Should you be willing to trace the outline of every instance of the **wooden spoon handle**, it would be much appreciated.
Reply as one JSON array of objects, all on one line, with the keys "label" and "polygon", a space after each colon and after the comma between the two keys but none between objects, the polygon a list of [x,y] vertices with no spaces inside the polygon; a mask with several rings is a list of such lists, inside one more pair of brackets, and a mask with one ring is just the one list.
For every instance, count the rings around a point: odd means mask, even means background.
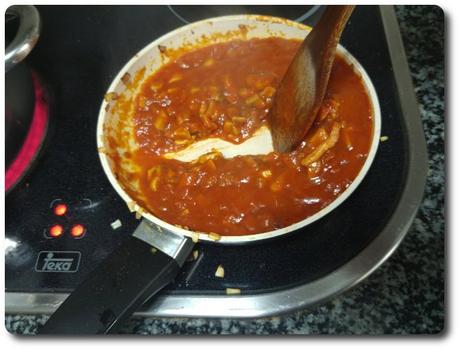
[{"label": "wooden spoon handle", "polygon": [[274,149],[279,152],[289,152],[301,142],[313,123],[323,100],[328,82],[332,65],[334,60],[336,47],[342,32],[355,6],[345,5],[338,6],[328,6],[318,23],[302,43],[277,90],[273,105],[270,111],[269,119],[272,133]]},{"label": "wooden spoon handle", "polygon": [[317,100],[315,104],[322,102],[326,89],[335,55],[337,45],[350,16],[354,9],[355,5],[332,5],[327,7],[320,20],[307,38],[302,44],[301,50],[309,50],[312,56],[319,55],[319,57],[313,57],[313,62],[321,64],[315,68],[317,76]]}]

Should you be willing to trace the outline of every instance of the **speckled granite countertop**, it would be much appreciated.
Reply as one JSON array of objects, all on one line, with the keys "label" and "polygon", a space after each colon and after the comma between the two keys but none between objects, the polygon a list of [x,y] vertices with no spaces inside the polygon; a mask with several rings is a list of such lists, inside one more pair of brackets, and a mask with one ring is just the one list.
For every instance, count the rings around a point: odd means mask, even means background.
[{"label": "speckled granite countertop", "polygon": [[[420,108],[429,152],[429,176],[427,182],[425,197],[419,212],[409,232],[399,248],[387,262],[359,286],[324,305],[284,316],[253,320],[217,319],[134,319],[124,328],[123,333],[153,334],[428,334],[438,333],[443,330],[444,324],[444,134],[444,22],[442,9],[432,6],[397,6],[396,10],[417,96],[420,102]],[[23,316],[7,315],[6,328],[11,332],[25,334],[36,333],[37,325],[46,322],[47,316]]]}]

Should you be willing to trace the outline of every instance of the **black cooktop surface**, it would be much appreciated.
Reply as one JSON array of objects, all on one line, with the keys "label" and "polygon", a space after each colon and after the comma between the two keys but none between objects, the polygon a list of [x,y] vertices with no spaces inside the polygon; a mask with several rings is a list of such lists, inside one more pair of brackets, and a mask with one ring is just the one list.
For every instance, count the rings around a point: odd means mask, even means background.
[{"label": "black cooktop surface", "polygon": [[[96,127],[99,108],[105,92],[115,75],[134,54],[160,36],[188,22],[218,15],[241,13],[271,14],[314,24],[323,8],[316,6],[90,6],[39,6],[43,24],[41,38],[27,61],[40,76],[51,98],[50,130],[39,160],[23,181],[7,195],[5,212],[7,245],[6,262],[6,291],[37,292],[70,291],[106,256],[126,239],[139,223],[110,185],[100,165],[96,144]],[[258,293],[303,284],[321,277],[345,263],[360,252],[379,232],[392,214],[404,184],[407,159],[407,141],[388,50],[378,7],[358,5],[340,41],[363,65],[375,85],[382,109],[382,135],[388,136],[393,142],[382,143],[370,171],[358,189],[338,208],[319,221],[288,236],[259,244],[235,246],[218,246],[202,243],[198,244],[199,258],[186,264],[173,285],[168,286],[163,293],[222,293],[228,287],[240,288],[246,293]],[[43,268],[46,258],[54,258],[69,262],[68,269],[57,270]],[[69,233],[74,224],[82,224],[87,229],[83,237],[76,239]],[[61,224],[65,232],[58,238],[48,238],[49,227]],[[53,208],[58,202],[68,205],[68,212],[62,216],[55,216]],[[218,264],[225,266],[225,279],[215,279],[214,273]],[[123,225],[115,231],[110,225],[118,219]]]}]

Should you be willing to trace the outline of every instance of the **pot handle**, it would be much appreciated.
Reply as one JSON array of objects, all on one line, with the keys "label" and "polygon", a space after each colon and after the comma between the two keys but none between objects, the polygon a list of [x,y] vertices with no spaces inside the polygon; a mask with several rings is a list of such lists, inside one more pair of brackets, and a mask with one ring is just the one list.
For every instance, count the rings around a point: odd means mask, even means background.
[{"label": "pot handle", "polygon": [[41,24],[38,10],[34,6],[28,5],[15,5],[8,7],[5,13],[19,16],[19,21],[20,21],[18,30],[13,40],[7,47],[5,51],[5,71],[7,72],[28,55],[35,45],[39,37]]},{"label": "pot handle", "polygon": [[189,255],[194,244],[190,238],[184,237],[168,231],[155,231],[152,225],[144,220],[129,239],[106,258],[67,298],[39,331],[40,334],[101,334],[116,333],[123,324],[139,306],[173,280],[184,262]]}]

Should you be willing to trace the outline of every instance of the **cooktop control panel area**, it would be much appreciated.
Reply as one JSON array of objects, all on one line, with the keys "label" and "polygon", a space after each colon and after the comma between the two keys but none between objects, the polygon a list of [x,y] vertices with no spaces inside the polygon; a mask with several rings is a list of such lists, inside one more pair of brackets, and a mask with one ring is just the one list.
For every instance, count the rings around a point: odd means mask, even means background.
[{"label": "cooktop control panel area", "polygon": [[78,212],[87,208],[91,208],[94,204],[89,198],[85,198],[77,202],[70,202],[68,203],[59,198],[58,198],[50,202],[49,226],[44,231],[44,237],[51,239],[61,238],[62,236],[69,235],[75,239],[80,239],[84,238],[87,231],[85,223],[80,222]]},{"label": "cooktop control panel area", "polygon": [[[220,15],[250,13],[269,14],[288,18],[313,25],[322,11],[321,6],[189,6],[40,6],[39,10],[43,25],[40,40],[26,61],[40,78],[50,100],[49,132],[39,159],[29,173],[6,197],[6,292],[70,292],[105,257],[133,233],[139,221],[111,186],[100,165],[96,142],[96,127],[99,109],[107,88],[122,66],[142,48],[160,36],[189,22]],[[359,60],[368,73],[376,88],[382,111],[382,132],[391,142],[382,143],[370,171],[360,186],[347,201],[320,221],[284,237],[256,244],[227,246],[199,243],[193,260],[187,261],[174,283],[167,287],[163,293],[203,294],[224,294],[226,288],[239,288],[246,294],[278,290],[307,283],[323,276],[353,258],[377,235],[393,212],[405,181],[407,153],[407,141],[384,31],[378,7],[358,5],[343,35],[342,44]],[[225,278],[215,278],[215,272],[219,264],[225,268]]]}]

